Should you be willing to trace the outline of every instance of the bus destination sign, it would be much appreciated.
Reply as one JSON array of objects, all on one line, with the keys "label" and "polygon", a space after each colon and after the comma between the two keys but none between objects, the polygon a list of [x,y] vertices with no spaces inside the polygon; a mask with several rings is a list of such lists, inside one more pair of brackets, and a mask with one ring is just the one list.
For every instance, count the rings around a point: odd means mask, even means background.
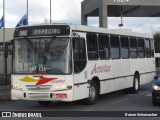
[{"label": "bus destination sign", "polygon": [[32,32],[33,37],[34,36],[38,36],[45,35],[43,36],[48,35],[52,35],[56,34],[58,34],[56,35],[61,34],[61,29],[59,28],[55,28],[57,29],[52,28],[48,29],[47,28],[45,29],[33,29]]},{"label": "bus destination sign", "polygon": [[14,34],[14,37],[36,37],[40,36],[38,37],[45,36],[66,36],[70,34],[70,27],[66,25],[47,25],[43,26],[37,26],[25,27],[17,28]]}]

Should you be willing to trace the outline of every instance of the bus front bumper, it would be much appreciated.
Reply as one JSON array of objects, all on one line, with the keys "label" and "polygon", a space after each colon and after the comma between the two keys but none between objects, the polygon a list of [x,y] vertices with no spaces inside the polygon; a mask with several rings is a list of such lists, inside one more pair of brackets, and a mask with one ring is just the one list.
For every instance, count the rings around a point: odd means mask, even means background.
[{"label": "bus front bumper", "polygon": [[72,101],[72,90],[58,91],[25,91],[13,89],[11,89],[11,99],[14,100],[28,100],[43,101]]}]

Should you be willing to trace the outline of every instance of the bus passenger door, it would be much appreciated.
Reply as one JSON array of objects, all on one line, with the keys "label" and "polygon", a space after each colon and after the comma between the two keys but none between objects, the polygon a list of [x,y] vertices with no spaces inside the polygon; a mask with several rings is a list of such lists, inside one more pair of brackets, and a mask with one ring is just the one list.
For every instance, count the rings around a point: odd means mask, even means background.
[{"label": "bus passenger door", "polygon": [[82,34],[81,37],[73,37],[72,45],[73,47],[73,60],[74,76],[73,78],[74,82],[74,97],[73,95],[74,100],[82,99],[88,97],[89,93],[89,89],[88,87],[86,74],[87,71],[85,70],[87,62],[86,55],[86,46],[85,37],[82,37]]}]

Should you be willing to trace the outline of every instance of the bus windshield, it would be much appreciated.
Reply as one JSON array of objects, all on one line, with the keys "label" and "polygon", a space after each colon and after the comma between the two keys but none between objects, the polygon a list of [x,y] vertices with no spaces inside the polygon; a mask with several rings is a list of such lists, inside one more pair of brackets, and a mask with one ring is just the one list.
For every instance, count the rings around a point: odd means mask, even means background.
[{"label": "bus windshield", "polygon": [[64,37],[53,37],[51,38],[44,38],[24,39],[20,39],[14,40],[14,47],[15,45],[13,64],[14,73],[23,73],[30,74],[28,73],[35,74],[67,74],[71,73],[71,64],[70,45],[70,38]]}]

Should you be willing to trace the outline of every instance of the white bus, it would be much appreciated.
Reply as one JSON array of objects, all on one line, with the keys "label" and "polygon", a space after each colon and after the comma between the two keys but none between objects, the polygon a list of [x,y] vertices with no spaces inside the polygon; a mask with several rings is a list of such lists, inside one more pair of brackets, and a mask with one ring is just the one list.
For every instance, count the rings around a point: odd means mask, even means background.
[{"label": "white bus", "polygon": [[81,100],[87,104],[93,104],[96,102],[99,95],[115,91],[124,89],[129,92],[136,93],[139,91],[140,85],[145,84],[151,81],[155,75],[154,41],[152,35],[137,33],[131,31],[121,30],[113,30],[102,28],[91,27],[79,25],[55,24],[46,25],[28,26],[17,28],[14,34],[14,43],[13,47],[14,51],[13,58],[13,73],[11,77],[11,82],[12,86],[11,95],[12,100],[31,100],[38,101],[42,105],[50,104],[53,101],[72,101]]}]

